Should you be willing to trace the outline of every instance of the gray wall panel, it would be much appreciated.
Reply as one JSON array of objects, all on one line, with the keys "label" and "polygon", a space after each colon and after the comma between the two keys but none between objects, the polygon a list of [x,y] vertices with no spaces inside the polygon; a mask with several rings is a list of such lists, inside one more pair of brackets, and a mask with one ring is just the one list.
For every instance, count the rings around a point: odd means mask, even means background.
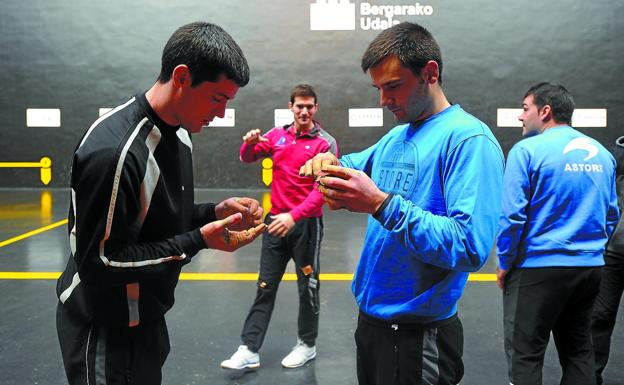
[{"label": "gray wall panel", "polygon": [[[236,110],[236,127],[213,127],[194,137],[197,187],[245,188],[261,187],[260,164],[242,165],[238,159],[239,138],[249,128],[272,128],[274,108],[286,108],[290,89],[295,83],[308,82],[318,87],[320,108],[317,116],[339,141],[342,154],[365,149],[394,125],[391,114],[384,112],[384,127],[348,127],[348,109],[378,107],[378,98],[367,77],[359,68],[359,60],[366,45],[379,31],[362,30],[359,22],[360,0],[352,0],[358,17],[355,31],[310,31],[310,4],[316,1],[275,0],[270,2],[227,0],[171,2],[151,0],[76,1],[4,0],[0,17],[0,85],[0,161],[36,161],[46,154],[54,160],[52,187],[67,186],[71,154],[81,135],[97,117],[99,107],[112,107],[127,100],[133,93],[150,88],[159,71],[162,45],[177,26],[202,19],[220,24],[239,42],[249,61],[252,77],[248,86],[242,89],[229,107]],[[433,32],[442,47],[444,64],[444,87],[449,98],[491,126],[506,152],[520,137],[520,128],[496,128],[496,108],[518,108],[524,91],[536,81],[548,80],[565,84],[574,95],[578,108],[608,108],[608,127],[580,129],[610,147],[616,137],[623,134],[622,94],[624,51],[624,6],[620,0],[587,1],[565,0],[554,2],[505,2],[490,0],[432,0],[419,3],[434,7],[433,16],[398,16],[394,19],[419,21]],[[61,127],[26,128],[25,108],[61,108]],[[35,170],[0,169],[0,187],[41,186]],[[380,1],[368,1],[375,5],[415,5],[413,1],[398,0]]]}]

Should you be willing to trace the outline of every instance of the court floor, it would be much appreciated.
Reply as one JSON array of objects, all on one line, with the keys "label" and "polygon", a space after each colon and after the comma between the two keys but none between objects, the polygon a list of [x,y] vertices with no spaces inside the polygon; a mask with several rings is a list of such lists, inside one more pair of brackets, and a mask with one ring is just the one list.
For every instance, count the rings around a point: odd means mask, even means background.
[{"label": "court floor", "polygon": [[[296,341],[297,290],[291,263],[280,289],[275,310],[260,357],[262,368],[249,372],[233,372],[219,368],[220,361],[230,356],[239,344],[240,329],[255,294],[255,283],[260,247],[258,241],[234,253],[206,250],[200,252],[184,270],[176,292],[176,304],[166,317],[170,332],[171,352],[163,369],[163,385],[230,384],[356,385],[354,332],[357,310],[350,291],[350,279],[358,260],[366,223],[366,216],[343,211],[327,212],[324,218],[325,230],[321,254],[321,314],[317,358],[302,368],[284,370],[279,363]],[[69,249],[66,226],[68,190],[0,189],[0,290],[3,294],[0,298],[0,383],[8,385],[41,384],[66,384],[55,329],[56,279],[65,265]],[[465,343],[464,356],[465,374],[462,385],[507,384],[502,335],[502,295],[494,281],[495,260],[491,256],[483,269],[471,276],[460,304],[460,316],[464,325]],[[624,384],[624,318],[620,312],[613,341],[612,355],[605,374],[606,385]],[[247,196],[266,201],[268,192],[256,190],[197,190],[197,201],[219,201],[229,196]],[[551,342],[544,366],[544,384],[559,384],[560,368]]]}]

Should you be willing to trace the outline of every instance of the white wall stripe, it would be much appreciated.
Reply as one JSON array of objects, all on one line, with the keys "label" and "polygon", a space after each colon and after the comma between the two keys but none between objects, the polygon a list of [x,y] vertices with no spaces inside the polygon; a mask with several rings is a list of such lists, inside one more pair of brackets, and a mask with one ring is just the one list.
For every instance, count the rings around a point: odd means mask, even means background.
[{"label": "white wall stripe", "polygon": [[[607,109],[601,108],[576,108],[573,113],[571,123],[572,127],[607,127]],[[522,108],[497,108],[497,127],[522,127],[522,123],[518,120],[518,116],[522,113]]]},{"label": "white wall stripe", "polygon": [[575,109],[573,114],[571,123],[573,127],[607,127],[607,109]]},{"label": "white wall stripe", "polygon": [[61,127],[61,110],[57,108],[26,108],[26,127]]},{"label": "white wall stripe", "polygon": [[294,116],[293,112],[289,109],[274,109],[274,127],[284,126],[284,125],[292,123],[294,120]]},{"label": "white wall stripe", "polygon": [[383,108],[350,108],[348,111],[349,127],[379,127],[383,126]]},{"label": "white wall stripe", "polygon": [[208,126],[211,127],[234,127],[235,125],[235,110],[232,108],[226,108],[224,112],[224,114],[223,118],[215,117],[212,122],[210,122]]},{"label": "white wall stripe", "polygon": [[522,127],[522,123],[518,120],[518,116],[522,113],[522,109],[516,108],[497,108],[497,127]]},{"label": "white wall stripe", "polygon": [[102,116],[111,111],[114,108],[106,107],[104,108],[99,108],[98,111],[98,116]]}]

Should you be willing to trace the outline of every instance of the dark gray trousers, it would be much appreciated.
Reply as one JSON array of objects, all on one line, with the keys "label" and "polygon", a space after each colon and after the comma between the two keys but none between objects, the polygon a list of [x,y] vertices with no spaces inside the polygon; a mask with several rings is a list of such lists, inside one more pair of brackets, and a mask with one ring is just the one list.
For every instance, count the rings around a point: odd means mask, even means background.
[{"label": "dark gray trousers", "polygon": [[[314,346],[318,332],[319,310],[319,256],[323,230],[322,218],[306,218],[297,222],[292,230],[283,238],[276,237],[267,232],[263,234],[259,273],[256,296],[245,321],[241,335],[242,342],[253,352],[258,352],[263,343],[273,310],[278,289],[288,262],[292,257],[295,263],[297,277],[299,300],[298,327],[298,337],[309,346]],[[272,221],[268,214],[265,220],[267,226]]]},{"label": "dark gray trousers", "polygon": [[552,331],[562,370],[561,385],[595,385],[594,358],[591,337],[591,317],[594,301],[598,293],[601,277],[601,267],[551,267],[549,268],[517,268],[510,271],[506,278],[503,300],[505,343],[510,383],[517,385],[541,385],[544,355]]}]

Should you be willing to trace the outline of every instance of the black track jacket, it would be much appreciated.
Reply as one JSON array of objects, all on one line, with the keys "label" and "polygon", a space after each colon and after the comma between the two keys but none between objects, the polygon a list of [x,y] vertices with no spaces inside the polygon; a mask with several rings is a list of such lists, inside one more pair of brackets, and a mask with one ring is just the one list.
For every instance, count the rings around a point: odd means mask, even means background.
[{"label": "black track jacket", "polygon": [[134,326],[160,318],[173,306],[175,289],[181,268],[201,249],[206,247],[199,230],[201,226],[216,219],[214,204],[194,204],[192,153],[192,143],[188,132],[183,128],[169,126],[158,117],[149,105],[144,94],[140,94],[96,120],[83,137],[74,154],[71,175],[71,202],[68,225],[71,253],[67,266],[57,283],[57,294],[61,303],[86,322],[101,322],[117,326]]}]

